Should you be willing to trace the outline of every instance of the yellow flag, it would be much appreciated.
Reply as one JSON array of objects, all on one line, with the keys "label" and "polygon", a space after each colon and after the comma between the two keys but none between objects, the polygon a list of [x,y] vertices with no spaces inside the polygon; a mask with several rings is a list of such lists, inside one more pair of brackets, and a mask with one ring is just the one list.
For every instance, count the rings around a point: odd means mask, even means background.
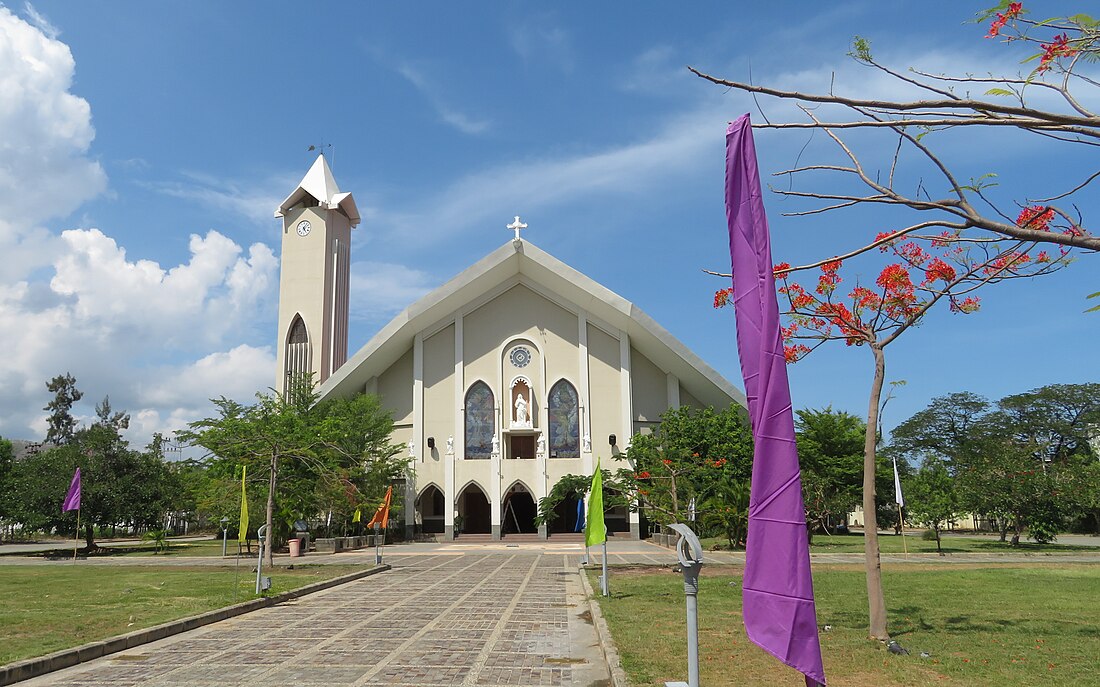
[{"label": "yellow flag", "polygon": [[604,517],[602,474],[599,459],[592,478],[585,532],[585,546],[593,546],[606,540],[606,529]]},{"label": "yellow flag", "polygon": [[356,523],[361,521],[361,512],[359,508],[356,508],[352,520],[352,522],[356,522]]},{"label": "yellow flag", "polygon": [[249,525],[249,518],[245,486],[246,466],[242,466],[241,495],[240,526],[238,539],[241,544],[246,543],[246,536]]}]

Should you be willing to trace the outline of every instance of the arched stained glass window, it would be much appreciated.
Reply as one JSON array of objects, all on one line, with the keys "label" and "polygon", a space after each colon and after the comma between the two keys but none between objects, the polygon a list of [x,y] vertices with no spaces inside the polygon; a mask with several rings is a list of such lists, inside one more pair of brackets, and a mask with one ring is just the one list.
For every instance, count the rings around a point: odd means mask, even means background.
[{"label": "arched stained glass window", "polygon": [[492,391],[484,382],[478,381],[471,386],[466,395],[465,402],[465,459],[489,459],[492,452],[492,441],[496,431],[495,426],[494,397]]},{"label": "arched stained glass window", "polygon": [[579,458],[579,404],[576,389],[567,380],[560,380],[551,388],[548,401],[549,427],[549,454],[551,458]]}]

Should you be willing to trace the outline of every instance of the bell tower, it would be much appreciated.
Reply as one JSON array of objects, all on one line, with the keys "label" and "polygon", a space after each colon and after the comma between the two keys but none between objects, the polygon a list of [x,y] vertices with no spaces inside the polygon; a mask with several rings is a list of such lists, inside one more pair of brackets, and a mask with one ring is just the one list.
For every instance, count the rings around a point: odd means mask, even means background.
[{"label": "bell tower", "polygon": [[281,258],[277,347],[277,375],[275,389],[284,394],[290,380],[296,377],[310,375],[316,385],[323,382],[347,360],[351,229],[359,224],[360,216],[352,194],[340,192],[326,159],[323,154],[318,157],[297,187],[275,210],[274,216],[282,219]]}]

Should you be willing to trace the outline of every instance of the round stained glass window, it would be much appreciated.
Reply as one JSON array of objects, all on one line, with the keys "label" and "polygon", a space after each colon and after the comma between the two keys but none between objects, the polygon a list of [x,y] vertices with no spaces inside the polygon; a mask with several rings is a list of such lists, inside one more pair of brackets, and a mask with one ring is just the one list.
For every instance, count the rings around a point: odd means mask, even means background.
[{"label": "round stained glass window", "polygon": [[528,348],[520,346],[513,349],[510,354],[510,361],[515,367],[520,368],[526,367],[531,362],[531,354]]}]

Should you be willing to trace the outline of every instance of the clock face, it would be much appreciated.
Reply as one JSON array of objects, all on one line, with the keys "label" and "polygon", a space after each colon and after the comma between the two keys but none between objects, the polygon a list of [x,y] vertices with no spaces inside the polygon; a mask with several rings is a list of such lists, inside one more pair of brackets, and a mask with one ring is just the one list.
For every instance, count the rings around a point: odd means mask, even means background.
[{"label": "clock face", "polygon": [[307,220],[303,220],[297,224],[296,230],[298,235],[303,237],[307,236],[310,232],[311,228],[311,223]]}]

